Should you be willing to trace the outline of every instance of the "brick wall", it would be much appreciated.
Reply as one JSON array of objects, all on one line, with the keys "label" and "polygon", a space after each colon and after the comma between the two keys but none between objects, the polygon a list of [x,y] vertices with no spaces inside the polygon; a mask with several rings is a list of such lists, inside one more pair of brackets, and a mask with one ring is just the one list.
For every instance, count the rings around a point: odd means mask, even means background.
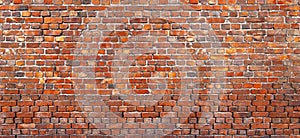
[{"label": "brick wall", "polygon": [[300,66],[300,37],[299,24],[300,8],[298,0],[191,0],[49,0],[0,0],[0,94],[0,137],[31,136],[62,136],[69,137],[104,136],[115,137],[119,136],[136,137],[171,137],[188,136],[229,137],[298,136],[300,125],[300,76],[299,72]]}]

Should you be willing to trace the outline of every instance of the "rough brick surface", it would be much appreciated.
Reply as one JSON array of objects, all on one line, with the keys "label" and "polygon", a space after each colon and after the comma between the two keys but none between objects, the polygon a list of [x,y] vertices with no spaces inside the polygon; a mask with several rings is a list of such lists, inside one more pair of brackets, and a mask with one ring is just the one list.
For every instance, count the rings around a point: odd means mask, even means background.
[{"label": "rough brick surface", "polygon": [[178,137],[182,136],[199,137],[227,137],[300,136],[300,130],[300,31],[300,4],[298,0],[152,0],[6,0],[0,0],[0,133],[0,137],[30,136],[69,137],[106,136],[126,136],[131,137],[154,136]]}]

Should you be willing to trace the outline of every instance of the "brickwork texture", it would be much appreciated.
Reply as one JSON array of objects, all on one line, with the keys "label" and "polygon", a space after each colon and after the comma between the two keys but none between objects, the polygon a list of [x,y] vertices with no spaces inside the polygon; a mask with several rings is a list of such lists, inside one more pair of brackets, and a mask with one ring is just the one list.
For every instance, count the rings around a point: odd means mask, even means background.
[{"label": "brickwork texture", "polygon": [[0,137],[143,137],[286,137],[300,137],[300,2],[296,0],[0,0]]}]

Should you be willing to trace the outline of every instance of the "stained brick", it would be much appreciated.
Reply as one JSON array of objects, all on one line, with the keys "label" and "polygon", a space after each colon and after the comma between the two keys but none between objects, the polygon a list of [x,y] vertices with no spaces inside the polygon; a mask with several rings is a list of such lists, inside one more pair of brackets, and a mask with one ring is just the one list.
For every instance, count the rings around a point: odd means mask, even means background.
[{"label": "stained brick", "polygon": [[34,129],[36,125],[34,124],[19,124],[18,127],[20,129]]},{"label": "stained brick", "polygon": [[44,30],[43,33],[45,35],[53,36],[57,36],[62,34],[62,31],[60,30]]},{"label": "stained brick", "polygon": [[24,18],[20,18],[16,17],[17,18],[6,18],[6,22],[11,23],[23,23],[24,22]]},{"label": "stained brick", "polygon": [[31,112],[18,112],[16,115],[16,117],[21,118],[29,118],[33,117],[33,113]]},{"label": "stained brick", "polygon": [[67,18],[63,18],[63,22],[66,23],[81,23],[82,22],[82,18],[69,18],[65,17]]},{"label": "stained brick", "polygon": [[25,18],[25,22],[28,23],[42,23],[43,22],[43,18]]},{"label": "stained brick", "polygon": [[225,21],[225,19],[221,18],[207,18],[207,22],[210,23],[224,23]]}]

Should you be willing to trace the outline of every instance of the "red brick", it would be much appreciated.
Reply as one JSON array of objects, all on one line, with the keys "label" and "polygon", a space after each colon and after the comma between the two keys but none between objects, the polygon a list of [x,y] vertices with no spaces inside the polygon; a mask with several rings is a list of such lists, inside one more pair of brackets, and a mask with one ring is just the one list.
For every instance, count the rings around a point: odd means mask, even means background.
[{"label": "red brick", "polygon": [[134,93],[139,94],[148,94],[150,92],[146,89],[142,90],[134,90]]},{"label": "red brick", "polygon": [[34,116],[40,118],[38,117],[46,118],[47,117],[51,117],[51,112],[36,112]]},{"label": "red brick", "polygon": [[24,18],[6,18],[6,22],[11,23],[23,23],[24,22]]},{"label": "red brick", "polygon": [[276,0],[267,0],[266,3],[269,4],[276,4]]},{"label": "red brick", "polygon": [[250,11],[257,11],[259,8],[259,6],[243,6],[242,5],[241,10]]},{"label": "red brick", "polygon": [[182,30],[178,31],[180,30],[176,31],[171,31],[170,34],[172,36],[182,36],[186,35],[187,32],[183,30],[181,31]]},{"label": "red brick", "polygon": [[272,100],[271,103],[271,105],[276,106],[287,106],[288,105],[288,101],[282,101]]},{"label": "red brick", "polygon": [[215,117],[220,118],[227,118],[232,117],[232,113],[230,112],[218,112],[214,114]]},{"label": "red brick", "polygon": [[54,36],[58,36],[62,34],[62,31],[60,30],[44,30],[43,33],[45,35]]},{"label": "red brick", "polygon": [[277,3],[280,4],[296,4],[292,2],[295,0],[278,0]]},{"label": "red brick", "polygon": [[62,23],[62,18],[60,17],[45,17],[44,19],[44,23]]},{"label": "red brick", "polygon": [[13,0],[13,3],[16,4],[21,4],[22,2],[22,0]]},{"label": "red brick", "polygon": [[29,118],[33,117],[33,113],[31,112],[18,112],[16,115],[16,117],[21,118],[25,117],[23,118]]},{"label": "red brick", "polygon": [[42,34],[42,31],[38,30],[27,30],[29,31],[25,31],[24,34],[30,36],[38,36]]},{"label": "red brick", "polygon": [[53,116],[57,118],[69,118],[70,117],[70,113],[68,112],[57,112],[53,113]]},{"label": "red brick", "polygon": [[282,129],[290,127],[289,126],[289,124],[271,124],[271,128],[278,128]]},{"label": "red brick", "polygon": [[59,94],[61,92],[58,90],[44,90],[44,94]]},{"label": "red brick", "polygon": [[294,128],[299,129],[300,128],[300,124],[289,124],[289,125],[291,129],[296,129]]},{"label": "red brick", "polygon": [[75,128],[80,128],[80,129],[84,128],[88,128],[88,124],[84,123],[80,123],[82,124],[72,124],[72,126],[70,127]]},{"label": "red brick", "polygon": [[81,23],[82,19],[80,18],[69,18],[65,17],[64,19],[63,17],[63,22],[66,23]]},{"label": "red brick", "polygon": [[122,105],[122,101],[118,100],[111,100],[106,103],[106,104],[110,106],[121,106]]},{"label": "red brick", "polygon": [[33,106],[34,104],[34,102],[32,101],[19,101],[18,104],[18,106]]},{"label": "red brick", "polygon": [[211,10],[212,11],[221,10],[221,6],[217,6],[213,5],[215,6],[209,5],[210,6],[203,5],[202,8],[204,10]]},{"label": "red brick", "polygon": [[[11,130],[17,129],[16,128],[16,124],[1,124],[0,129],[3,130],[8,130],[6,129]],[[9,136],[4,136],[7,137]]]},{"label": "red brick", "polygon": [[189,3],[192,4],[198,4],[198,0],[189,0]]},{"label": "red brick", "polygon": [[71,128],[71,124],[54,124],[54,127],[58,129],[70,129]]},{"label": "red brick", "polygon": [[233,129],[237,129],[240,130],[243,129],[241,130],[246,129],[244,130],[250,129],[250,125],[248,124],[233,124]]},{"label": "red brick", "polygon": [[47,6],[29,6],[29,9],[33,11],[47,11],[48,10]]},{"label": "red brick", "polygon": [[207,18],[207,22],[210,23],[224,23],[225,21],[225,19],[221,18]]},{"label": "red brick", "polygon": [[18,124],[18,128],[21,129],[34,129],[36,125],[34,124]]},{"label": "red brick", "polygon": [[[14,112],[2,112],[0,113],[1,117],[6,118],[12,118],[16,117]],[[4,125],[3,123],[2,125]]]},{"label": "red brick", "polygon": [[16,105],[16,101],[0,101],[0,105],[3,106],[15,106]]},{"label": "red brick", "polygon": [[52,105],[52,101],[48,101],[42,100],[44,101],[38,100],[36,100],[35,103],[36,106],[47,106]]},{"label": "red brick", "polygon": [[214,124],[214,129],[230,129],[231,128],[231,124]]},{"label": "red brick", "polygon": [[124,115],[124,117],[135,118],[137,118],[142,117],[141,112],[125,112]]},{"label": "red brick", "polygon": [[87,10],[94,11],[101,11],[106,9],[108,7],[104,6],[89,6],[88,5]]},{"label": "red brick", "polygon": [[160,100],[159,105],[164,106],[175,106],[176,105],[176,101],[161,101]]},{"label": "red brick", "polygon": [[25,18],[25,22],[28,23],[42,23],[43,22],[43,18]]},{"label": "red brick", "polygon": [[[163,18],[151,18],[150,20],[149,18],[149,23],[163,24],[170,22],[170,21],[167,20]],[[143,19],[145,20],[141,20],[147,22],[147,20]]]},{"label": "red brick", "polygon": [[252,124],[251,127],[253,129],[266,129],[270,128],[270,124],[266,123],[263,123],[259,124]]},{"label": "red brick", "polygon": [[160,115],[156,112],[143,112],[142,114],[142,118],[155,118],[159,116]]},{"label": "red brick", "polygon": [[147,20],[149,19],[145,18],[132,18],[131,20],[130,18],[130,23],[147,23]]},{"label": "red brick", "polygon": [[52,124],[36,124],[36,128],[41,129],[53,129],[54,127],[54,125]]},{"label": "red brick", "polygon": [[236,112],[232,115],[236,118],[244,118],[251,117],[251,112]]},{"label": "red brick", "polygon": [[258,106],[266,106],[270,104],[270,102],[268,101],[260,100],[256,100],[252,102],[253,105]]},{"label": "red brick", "polygon": [[246,21],[250,23],[258,23],[265,22],[265,19],[263,18],[247,18]]},{"label": "red brick", "polygon": [[117,31],[116,34],[118,36],[128,36],[128,32],[126,31]]}]

